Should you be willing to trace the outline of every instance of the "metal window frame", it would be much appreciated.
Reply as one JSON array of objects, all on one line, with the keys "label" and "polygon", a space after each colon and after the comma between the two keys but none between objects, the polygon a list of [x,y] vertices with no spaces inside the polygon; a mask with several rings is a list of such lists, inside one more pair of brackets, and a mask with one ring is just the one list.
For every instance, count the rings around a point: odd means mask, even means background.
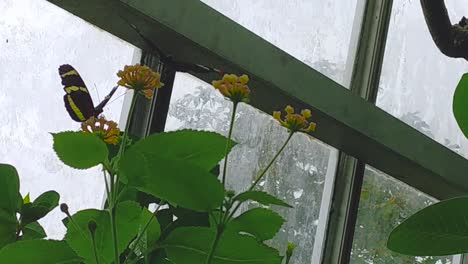
[{"label": "metal window frame", "polygon": [[[197,0],[80,0],[47,0],[138,47],[145,47],[137,34],[120,18],[123,16],[141,29],[165,51],[185,61],[191,61],[213,66],[229,72],[246,73],[251,76],[251,86],[255,88],[251,95],[251,105],[267,113],[290,104],[299,108],[311,108],[320,127],[312,136],[342,151],[334,193],[342,187],[349,191],[343,195],[342,206],[336,207],[347,216],[351,215],[349,203],[357,203],[354,197],[360,188],[358,184],[363,164],[368,164],[438,199],[445,199],[465,194],[468,190],[468,180],[463,173],[468,170],[468,161],[450,150],[373,105],[383,55],[388,22],[384,22],[391,9],[391,0],[376,1],[370,0],[365,2],[366,6],[353,74],[351,78],[351,92],[343,87]],[[341,236],[341,241],[349,243],[350,230],[340,224],[348,238]],[[210,81],[214,77],[207,74],[196,74],[201,80]],[[341,246],[339,254],[344,252]]]}]

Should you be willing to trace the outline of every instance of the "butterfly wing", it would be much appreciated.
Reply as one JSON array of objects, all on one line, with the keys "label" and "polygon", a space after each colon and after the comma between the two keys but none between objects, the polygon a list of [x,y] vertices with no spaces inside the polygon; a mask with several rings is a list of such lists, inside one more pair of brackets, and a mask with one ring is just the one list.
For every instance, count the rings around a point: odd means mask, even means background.
[{"label": "butterfly wing", "polygon": [[72,119],[78,122],[82,122],[95,115],[95,111],[93,102],[88,90],[84,82],[78,73],[71,65],[66,64],[59,67],[59,73],[62,80],[62,84],[66,93],[64,96],[64,100],[65,106],[69,114]]}]

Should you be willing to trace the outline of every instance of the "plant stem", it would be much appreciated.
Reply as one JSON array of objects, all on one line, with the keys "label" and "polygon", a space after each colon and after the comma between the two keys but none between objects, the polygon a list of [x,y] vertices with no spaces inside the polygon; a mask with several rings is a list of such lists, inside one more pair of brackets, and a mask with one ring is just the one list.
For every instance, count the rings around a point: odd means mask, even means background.
[{"label": "plant stem", "polygon": [[226,144],[225,154],[225,158],[223,168],[222,182],[224,186],[225,184],[226,176],[228,160],[229,153],[229,149],[231,144],[231,139],[234,125],[235,117],[236,112],[238,103],[234,102],[233,104],[233,108],[231,117],[230,126],[228,134],[228,138]]},{"label": "plant stem", "polygon": [[130,127],[131,120],[135,106],[137,95],[135,92],[132,97],[131,103],[126,123],[123,137],[119,150],[118,156],[121,157],[123,154],[125,150],[127,137],[128,135],[128,131]]},{"label": "plant stem", "polygon": [[[147,222],[142,230],[138,236],[135,240],[130,249],[130,253],[134,251],[136,247],[142,238],[144,234],[154,218],[156,218],[156,215],[160,208],[164,202],[162,199],[155,210],[155,211]],[[125,258],[124,264],[129,260],[129,255],[127,255],[126,260]]]},{"label": "plant stem", "polygon": [[118,264],[120,263],[119,259],[118,244],[117,233],[115,217],[116,213],[116,209],[114,206],[114,204],[111,205],[113,206],[109,208],[111,226],[112,230],[112,235],[114,246],[114,255],[115,263]]},{"label": "plant stem", "polygon": [[[117,157],[117,161],[114,165],[113,167],[114,171],[116,170],[116,166],[117,166],[120,159],[123,155],[124,154],[127,142],[128,132],[133,114],[136,102],[137,95],[134,91],[134,93],[132,97],[131,103],[128,115],[122,140]],[[119,174],[117,174],[116,181],[116,187],[114,191],[113,196],[114,201],[116,201],[117,197],[120,180],[119,178]]]},{"label": "plant stem", "polygon": [[264,169],[256,179],[249,189],[250,192],[253,188],[255,188],[258,183],[263,177],[267,171],[272,165],[276,160],[285,148],[288,143],[292,137],[292,135],[295,133],[291,132],[286,140],[280,149],[270,162]]},{"label": "plant stem", "polygon": [[[290,132],[289,136],[288,137],[279,150],[273,158],[269,163],[261,172],[256,178],[254,182],[247,191],[252,191],[264,176],[268,170],[276,160],[285,148],[287,144],[288,144],[294,133],[295,132]],[[229,221],[234,215],[239,208],[243,202],[239,202],[229,215],[226,221]]]},{"label": "plant stem", "polygon": [[[107,177],[106,170],[103,170],[104,180],[105,184],[106,192],[107,197],[106,197],[108,205],[109,207],[110,203],[110,199],[112,199],[112,198],[110,190],[108,181]],[[110,180],[110,175],[109,178]]]},{"label": "plant stem", "polygon": [[95,256],[96,262],[96,264],[99,264],[100,263],[99,260],[98,256],[97,251],[95,240],[94,234],[90,235],[92,236],[92,240],[93,250]]},{"label": "plant stem", "polygon": [[[229,150],[231,143],[232,134],[235,120],[235,116],[237,108],[238,103],[237,102],[233,102],[233,106],[230,123],[230,126],[228,134],[228,138],[226,144],[225,152],[225,156],[223,168],[222,181],[224,187],[226,184],[227,164],[228,164]],[[223,218],[223,215],[228,213],[228,211],[224,212],[223,211],[223,207],[224,201],[223,201],[220,206],[219,223],[221,223]]]},{"label": "plant stem", "polygon": [[218,225],[216,235],[216,236],[211,247],[209,254],[206,261],[206,264],[211,264],[212,259],[214,255],[214,252],[217,246],[221,236],[223,232],[223,224]]}]

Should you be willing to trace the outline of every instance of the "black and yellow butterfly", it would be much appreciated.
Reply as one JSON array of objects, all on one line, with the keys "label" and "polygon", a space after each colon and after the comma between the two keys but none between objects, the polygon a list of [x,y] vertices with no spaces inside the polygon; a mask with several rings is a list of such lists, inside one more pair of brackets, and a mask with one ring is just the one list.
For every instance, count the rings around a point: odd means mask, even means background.
[{"label": "black and yellow butterfly", "polygon": [[103,109],[119,86],[115,86],[111,91],[104,99],[104,100],[95,107],[88,90],[83,80],[75,69],[69,64],[59,66],[59,72],[65,92],[64,99],[65,106],[71,118],[78,122],[83,122],[93,116],[96,117],[103,112]]}]

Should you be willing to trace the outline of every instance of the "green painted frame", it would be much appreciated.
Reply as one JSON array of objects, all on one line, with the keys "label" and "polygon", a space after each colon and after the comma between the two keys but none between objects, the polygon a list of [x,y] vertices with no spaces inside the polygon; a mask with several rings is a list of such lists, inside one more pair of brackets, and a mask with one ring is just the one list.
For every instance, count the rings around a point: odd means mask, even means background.
[{"label": "green painted frame", "polygon": [[[121,17],[125,17],[161,46],[164,51],[175,55],[181,60],[192,61],[220,68],[228,72],[248,73],[251,77],[253,90],[251,100],[252,105],[268,113],[283,108],[287,103],[299,108],[312,108],[319,127],[313,135],[324,142],[438,199],[443,199],[468,193],[468,180],[465,174],[468,169],[468,161],[460,156],[349,91],[338,84],[199,1],[195,0],[80,0],[48,0],[53,3],[97,26],[139,47],[144,45],[135,33]],[[214,76],[200,75],[196,76],[209,82]]]}]

